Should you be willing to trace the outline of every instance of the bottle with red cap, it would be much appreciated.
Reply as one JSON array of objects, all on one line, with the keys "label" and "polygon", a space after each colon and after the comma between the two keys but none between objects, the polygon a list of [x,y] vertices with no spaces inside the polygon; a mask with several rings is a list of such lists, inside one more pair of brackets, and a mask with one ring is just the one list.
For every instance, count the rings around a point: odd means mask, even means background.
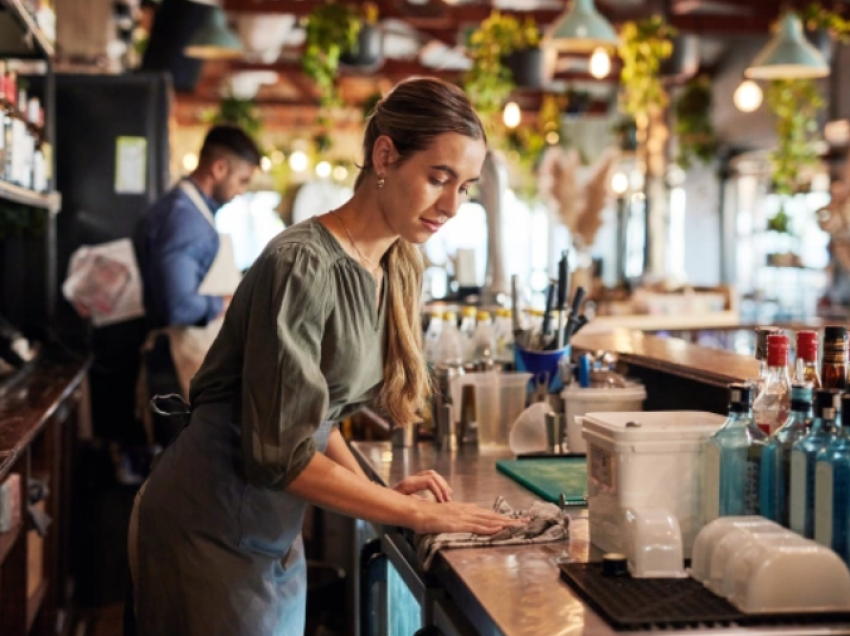
[{"label": "bottle with red cap", "polygon": [[818,334],[814,331],[803,330],[796,333],[796,362],[795,381],[802,383],[808,383],[812,389],[816,389],[821,388],[822,384],[820,377],[818,361]]},{"label": "bottle with red cap", "polygon": [[753,413],[756,424],[765,434],[770,435],[786,422],[790,409],[791,380],[788,367],[789,353],[789,346],[788,337],[783,334],[772,334],[768,337],[767,360],[768,372],[764,387],[753,404]]}]

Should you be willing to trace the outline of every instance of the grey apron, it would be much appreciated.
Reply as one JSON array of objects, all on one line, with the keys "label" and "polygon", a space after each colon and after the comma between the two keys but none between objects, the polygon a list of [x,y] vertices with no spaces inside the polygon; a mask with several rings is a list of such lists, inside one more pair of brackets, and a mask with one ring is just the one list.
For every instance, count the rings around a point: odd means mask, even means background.
[{"label": "grey apron", "polygon": [[[300,534],[306,502],[283,493],[253,486],[244,479],[239,426],[233,422],[230,403],[203,404],[193,411],[190,423],[165,452],[138,496],[131,522],[130,552],[139,636],[165,636],[171,634],[186,636],[304,636],[306,593],[306,563]],[[319,451],[324,451],[333,423],[325,421],[314,435]]]}]

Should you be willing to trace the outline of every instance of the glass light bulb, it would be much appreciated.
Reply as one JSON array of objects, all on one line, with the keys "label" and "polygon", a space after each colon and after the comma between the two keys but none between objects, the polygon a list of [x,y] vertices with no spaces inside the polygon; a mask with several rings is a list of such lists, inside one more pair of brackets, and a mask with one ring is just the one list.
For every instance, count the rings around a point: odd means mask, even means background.
[{"label": "glass light bulb", "polygon": [[514,102],[508,102],[505,106],[503,114],[503,122],[507,127],[512,129],[517,127],[521,121],[521,111],[519,105]]},{"label": "glass light bulb", "polygon": [[602,79],[608,76],[611,70],[611,59],[607,51],[603,47],[599,47],[594,50],[589,62],[589,71],[592,76],[597,79]]},{"label": "glass light bulb", "polygon": [[317,176],[321,178],[326,178],[330,176],[332,171],[332,167],[330,163],[326,161],[321,161],[316,165],[315,170]]},{"label": "glass light bulb", "polygon": [[300,150],[296,150],[289,156],[289,164],[291,169],[295,172],[302,172],[307,169],[309,161],[306,153]]},{"label": "glass light bulb", "polygon": [[199,159],[197,155],[193,153],[188,153],[183,157],[182,164],[184,169],[188,172],[192,172],[198,167]]},{"label": "glass light bulb", "polygon": [[622,172],[617,172],[612,176],[611,187],[614,193],[618,195],[624,194],[629,189],[629,179],[627,175]]},{"label": "glass light bulb", "polygon": [[266,156],[261,157],[261,167],[262,171],[267,172],[271,170],[272,166],[272,160]]},{"label": "glass light bulb", "polygon": [[744,80],[737,88],[734,93],[733,98],[736,107],[741,111],[747,113],[757,110],[761,104],[763,99],[763,94],[762,90],[758,84],[751,80]]},{"label": "glass light bulb", "polygon": [[348,176],[348,170],[344,166],[338,165],[333,170],[333,175],[336,180],[340,181],[344,181]]}]

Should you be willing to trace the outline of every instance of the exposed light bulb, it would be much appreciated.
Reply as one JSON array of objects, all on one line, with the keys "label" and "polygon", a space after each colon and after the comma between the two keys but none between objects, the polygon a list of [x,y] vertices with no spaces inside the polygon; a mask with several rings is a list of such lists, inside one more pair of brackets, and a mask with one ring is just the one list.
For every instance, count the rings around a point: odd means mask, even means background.
[{"label": "exposed light bulb", "polygon": [[629,189],[629,179],[627,175],[622,172],[617,172],[612,176],[611,187],[614,193],[618,195],[624,194]]},{"label": "exposed light bulb", "polygon": [[302,172],[307,169],[309,161],[307,154],[300,150],[296,150],[289,156],[289,164],[291,169],[295,172]]},{"label": "exposed light bulb", "polygon": [[330,163],[326,161],[321,161],[316,165],[315,170],[317,176],[321,178],[326,178],[330,176],[332,171],[332,167]]},{"label": "exposed light bulb", "polygon": [[182,164],[184,169],[188,172],[192,172],[198,167],[199,159],[197,155],[193,153],[188,153],[183,157]]},{"label": "exposed light bulb", "polygon": [[761,104],[763,99],[763,94],[762,90],[758,84],[751,80],[744,80],[736,89],[733,96],[733,100],[736,107],[741,111],[747,113],[757,110]]},{"label": "exposed light bulb", "polygon": [[519,125],[521,121],[521,111],[519,105],[515,102],[510,102],[505,105],[503,115],[503,122],[508,128],[513,129]]},{"label": "exposed light bulb", "polygon": [[550,145],[554,145],[558,144],[560,140],[560,136],[558,132],[554,131],[549,131],[545,136],[546,142]]},{"label": "exposed light bulb", "polygon": [[611,59],[607,51],[602,47],[598,47],[594,51],[590,58],[589,65],[589,71],[592,76],[597,79],[602,79],[608,76],[611,70]]},{"label": "exposed light bulb", "polygon": [[348,176],[348,170],[344,166],[338,165],[333,170],[333,177],[338,181],[344,181]]},{"label": "exposed light bulb", "polygon": [[283,151],[278,150],[274,150],[271,154],[270,158],[271,158],[273,164],[276,165],[282,164],[285,158]]},{"label": "exposed light bulb", "polygon": [[261,162],[260,166],[263,172],[269,172],[272,167],[272,160],[266,156],[261,157]]}]

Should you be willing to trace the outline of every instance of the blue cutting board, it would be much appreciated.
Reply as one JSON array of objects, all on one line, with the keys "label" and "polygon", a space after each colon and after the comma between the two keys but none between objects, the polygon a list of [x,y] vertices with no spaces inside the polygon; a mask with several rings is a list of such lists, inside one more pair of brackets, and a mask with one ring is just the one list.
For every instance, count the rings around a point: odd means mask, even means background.
[{"label": "blue cutting board", "polygon": [[560,458],[537,458],[531,459],[497,460],[496,464],[498,470],[533,492],[548,502],[558,503],[560,493],[564,494],[568,505],[586,506],[587,480],[586,457],[562,457]]}]

